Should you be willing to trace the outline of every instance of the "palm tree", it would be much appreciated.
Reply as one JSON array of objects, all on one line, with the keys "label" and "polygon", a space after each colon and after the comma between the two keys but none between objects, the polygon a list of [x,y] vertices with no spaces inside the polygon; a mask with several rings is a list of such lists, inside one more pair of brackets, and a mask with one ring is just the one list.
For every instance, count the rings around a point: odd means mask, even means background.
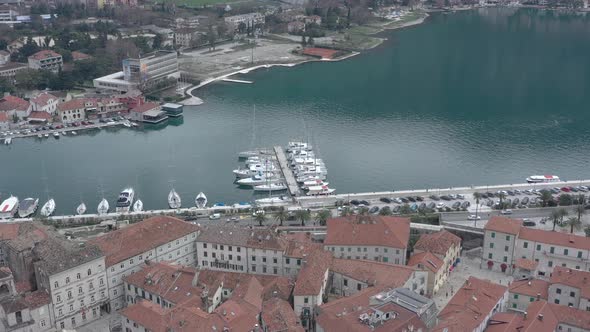
[{"label": "palm tree", "polygon": [[560,213],[558,209],[554,209],[551,214],[551,216],[553,223],[553,229],[551,230],[555,231],[556,226],[559,222],[560,217],[561,217]]},{"label": "palm tree", "polygon": [[581,223],[581,218],[584,213],[585,215],[586,210],[584,205],[578,205],[575,207],[575,211],[577,214],[577,218],[580,223]]},{"label": "palm tree", "polygon": [[549,201],[550,201],[554,198],[549,190],[541,190],[541,195],[540,197],[542,204],[543,207],[546,207]]},{"label": "palm tree", "polygon": [[324,226],[326,225],[327,220],[331,217],[331,213],[329,210],[325,209],[320,211],[315,215],[315,220],[319,225]]},{"label": "palm tree", "polygon": [[502,192],[499,192],[498,194],[500,209],[504,209],[504,204],[503,200],[506,198],[506,194]]},{"label": "palm tree", "polygon": [[261,213],[257,213],[255,217],[255,221],[259,223],[259,226],[262,226],[263,222],[267,221],[266,220],[266,216],[262,211]]},{"label": "palm tree", "polygon": [[310,216],[310,214],[308,210],[298,210],[296,213],[296,219],[300,221],[301,222],[301,226],[305,226],[305,222],[309,220]]},{"label": "palm tree", "polygon": [[575,230],[579,230],[582,228],[582,224],[580,220],[579,219],[574,217],[570,217],[566,222],[564,225],[565,226],[569,226],[570,228],[570,233],[572,233],[574,232],[574,228]]},{"label": "palm tree", "polygon": [[285,207],[281,206],[277,212],[275,216],[275,221],[278,221],[280,226],[283,226],[283,222],[287,220],[289,216],[288,212],[286,211]]},{"label": "palm tree", "polygon": [[477,220],[478,213],[478,210],[481,197],[482,197],[481,193],[477,192],[475,192],[474,191],[473,196],[476,201],[476,210],[475,215]]},{"label": "palm tree", "polygon": [[560,217],[560,224],[564,224],[563,223],[564,216],[565,217],[569,215],[568,211],[564,208],[559,208],[558,210]]}]

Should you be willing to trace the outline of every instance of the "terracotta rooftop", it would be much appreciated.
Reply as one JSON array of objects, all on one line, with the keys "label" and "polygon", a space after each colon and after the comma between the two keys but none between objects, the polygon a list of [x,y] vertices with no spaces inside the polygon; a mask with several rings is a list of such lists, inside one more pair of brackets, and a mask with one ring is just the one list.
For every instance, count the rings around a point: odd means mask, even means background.
[{"label": "terracotta rooftop", "polygon": [[14,239],[18,236],[20,224],[18,223],[6,223],[2,222],[4,223],[0,223],[0,241],[6,240],[10,240]]},{"label": "terracotta rooftop", "polygon": [[29,59],[42,60],[49,58],[57,57],[61,57],[61,55],[51,50],[42,50],[30,56],[29,55]]},{"label": "terracotta rooftop", "polygon": [[130,111],[134,112],[143,113],[151,110],[157,108],[161,107],[160,106],[159,104],[152,102],[147,102],[137,106]]},{"label": "terracotta rooftop", "polygon": [[501,216],[492,216],[489,220],[484,227],[484,230],[494,231],[509,234],[517,235],[521,231],[522,221],[517,219],[513,219]]},{"label": "terracotta rooftop", "polygon": [[[549,303],[550,307],[555,314],[559,321],[561,323],[580,328],[582,330],[586,331],[590,330],[590,311],[585,310],[581,310],[562,305],[558,305]],[[533,332],[541,332],[536,330]]]},{"label": "terracotta rooftop", "polygon": [[519,234],[519,239],[560,246],[585,250],[590,250],[590,237],[579,236],[568,233],[542,230],[538,229],[534,229],[523,226]]},{"label": "terracotta rooftop", "polygon": [[299,272],[293,293],[295,296],[312,295],[316,295],[320,293],[320,291],[324,285],[324,277],[331,265],[332,255],[329,251],[316,251],[306,258],[300,271]]},{"label": "terracotta rooftop", "polygon": [[177,218],[165,216],[156,216],[144,220],[140,222],[127,227],[104,235],[89,241],[89,243],[98,245],[105,254],[107,267],[113,265],[169,242],[183,237],[199,230],[198,226],[183,221]]},{"label": "terracotta rooftop", "polygon": [[402,287],[415,271],[415,268],[407,266],[384,263],[367,260],[357,260],[339,259],[333,258],[330,269],[332,272],[341,274],[353,279],[377,286],[382,287],[391,287],[393,288]]},{"label": "terracotta rooftop", "polygon": [[431,252],[435,254],[445,256],[448,251],[454,246],[459,248],[461,244],[461,238],[457,236],[446,230],[442,230],[437,232],[428,234],[422,234],[419,239],[414,246],[414,250],[425,251]]},{"label": "terracotta rooftop", "polygon": [[444,266],[444,261],[436,256],[430,252],[420,252],[422,253],[413,254],[410,258],[407,264],[408,266],[412,266],[414,267],[418,266],[419,269],[425,268],[429,270],[434,273],[436,273]]},{"label": "terracotta rooftop", "polygon": [[550,284],[561,284],[580,289],[582,298],[590,299],[590,272],[566,268],[564,267],[556,266],[553,270],[550,280]]},{"label": "terracotta rooftop", "polygon": [[40,307],[44,305],[47,305],[51,303],[51,299],[48,293],[44,290],[38,290],[33,292],[25,294],[24,296],[24,300],[27,305],[28,308],[32,309]]},{"label": "terracotta rooftop", "polygon": [[73,61],[79,61],[83,60],[90,59],[93,57],[89,55],[78,51],[73,51],[71,53]]},{"label": "terracotta rooftop", "polygon": [[46,106],[49,102],[51,100],[57,100],[58,98],[46,92],[43,92],[30,100],[31,102],[36,104],[40,107]]},{"label": "terracotta rooftop", "polygon": [[314,243],[311,239],[310,235],[305,233],[298,233],[294,234],[289,234],[284,236],[285,242],[285,250],[284,255],[293,258],[303,258],[310,255],[313,252],[319,250],[323,250],[322,244],[318,243]]},{"label": "terracotta rooftop", "polygon": [[517,259],[515,263],[515,267],[518,268],[531,271],[535,271],[537,269],[538,263],[539,262],[530,259],[520,258],[518,259]]},{"label": "terracotta rooftop", "polygon": [[530,280],[526,279],[524,280],[517,280],[512,282],[509,286],[509,292],[528,296],[536,298],[538,295],[541,299],[548,300],[548,291],[550,283],[546,281],[538,279],[532,279]]},{"label": "terracotta rooftop", "polygon": [[41,259],[34,263],[36,268],[41,267],[48,276],[62,272],[86,263],[100,259],[104,256],[99,247],[95,245],[88,243],[81,246],[76,243],[70,242],[66,240],[57,239],[50,236],[33,246],[33,253]]},{"label": "terracotta rooftop", "polygon": [[86,98],[75,98],[77,99],[72,99],[68,101],[58,104],[57,109],[60,111],[64,111],[81,109],[85,108],[86,101],[90,101]]},{"label": "terracotta rooftop", "polygon": [[0,99],[0,111],[13,111],[11,110],[26,111],[29,107],[29,102],[21,98],[14,96],[5,96],[4,98]]},{"label": "terracotta rooftop", "polygon": [[0,111],[0,123],[5,122],[9,122],[8,115],[5,111]]},{"label": "terracotta rooftop", "polygon": [[427,331],[426,327],[416,314],[396,304],[392,303],[386,305],[398,314],[396,318],[387,321],[383,324],[372,327],[361,322],[358,317],[362,314],[373,310],[370,304],[370,297],[379,293],[378,289],[372,287],[364,290],[351,296],[328,302],[320,307],[319,314],[316,320],[317,324],[325,331],[367,332],[371,331],[386,332],[393,332],[412,331],[409,329],[412,325],[415,331]]},{"label": "terracotta rooftop", "polygon": [[527,316],[517,313],[499,313],[495,314],[490,318],[486,332],[551,332],[556,331],[559,321],[553,310],[552,305],[544,301],[535,301],[530,304],[527,309]]},{"label": "terracotta rooftop", "polygon": [[410,229],[410,222],[409,218],[382,216],[369,216],[364,218],[356,216],[349,216],[330,219],[327,222],[327,232],[324,244],[329,245],[354,246],[381,246],[385,247],[405,249],[408,245]]},{"label": "terracotta rooftop", "polygon": [[275,232],[269,229],[247,229],[240,227],[231,227],[211,225],[203,227],[198,237],[197,241],[200,242],[230,245],[253,248],[282,251],[285,247],[285,241],[278,236]]},{"label": "terracotta rooftop", "polygon": [[300,321],[293,309],[287,301],[277,298],[273,298],[263,302],[262,319],[267,328],[267,332],[304,332],[305,330],[301,325]]},{"label": "terracotta rooftop", "polygon": [[52,115],[46,112],[42,111],[32,111],[29,115],[28,119],[31,120],[31,119],[50,120],[52,119]]},{"label": "terracotta rooftop", "polygon": [[[262,296],[263,294],[263,299],[269,299],[274,297],[278,297],[285,300],[288,300],[294,287],[294,283],[287,277],[268,275],[251,275],[258,280],[263,287]],[[228,272],[203,269],[199,271],[198,281],[211,289],[214,285],[223,283],[223,288],[232,290],[236,288],[240,281],[249,277],[250,275],[244,273]]]},{"label": "terracotta rooftop", "polygon": [[493,283],[491,281],[479,279],[474,277],[470,277],[451,299],[443,310],[438,314],[439,322],[432,331],[442,331],[446,328],[447,332],[464,331],[472,331],[483,322],[486,317],[490,314],[497,304],[507,291],[507,287]]}]

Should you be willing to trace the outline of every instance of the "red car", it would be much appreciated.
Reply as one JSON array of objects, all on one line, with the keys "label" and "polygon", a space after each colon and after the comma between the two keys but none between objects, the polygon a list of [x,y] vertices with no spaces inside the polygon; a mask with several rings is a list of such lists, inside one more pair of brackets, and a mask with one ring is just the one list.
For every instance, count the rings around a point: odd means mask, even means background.
[{"label": "red car", "polygon": [[567,187],[563,187],[562,186],[561,191],[566,192],[570,192],[571,190]]}]

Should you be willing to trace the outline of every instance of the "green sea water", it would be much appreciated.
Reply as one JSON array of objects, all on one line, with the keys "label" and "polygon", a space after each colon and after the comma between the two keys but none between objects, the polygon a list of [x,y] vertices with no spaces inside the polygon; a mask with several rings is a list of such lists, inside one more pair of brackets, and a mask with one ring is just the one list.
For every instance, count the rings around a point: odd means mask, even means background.
[{"label": "green sea water", "polygon": [[[328,167],[330,184],[338,193],[524,182],[527,175],[549,173],[570,180],[590,178],[590,96],[590,18],[580,15],[524,9],[484,9],[452,14],[434,14],[422,25],[382,34],[389,39],[380,47],[345,61],[334,63],[310,63],[292,68],[275,68],[259,70],[241,77],[256,82],[252,84],[216,83],[197,92],[206,104],[185,110],[183,122],[153,130],[114,129],[58,139],[16,139],[11,146],[0,146],[0,191],[3,197],[11,193],[23,198],[33,196],[45,198],[45,186],[56,200],[59,214],[72,214],[81,199],[94,212],[102,194],[113,204],[120,190],[129,185],[134,186],[146,209],[165,208],[167,195],[172,185],[182,197],[184,206],[192,205],[199,191],[206,192],[210,202],[222,201],[228,203],[253,200],[252,192],[235,187],[231,170],[238,167],[236,153],[257,146],[285,145],[290,139],[305,139],[313,143]],[[256,106],[256,129],[253,137],[253,107]]]}]

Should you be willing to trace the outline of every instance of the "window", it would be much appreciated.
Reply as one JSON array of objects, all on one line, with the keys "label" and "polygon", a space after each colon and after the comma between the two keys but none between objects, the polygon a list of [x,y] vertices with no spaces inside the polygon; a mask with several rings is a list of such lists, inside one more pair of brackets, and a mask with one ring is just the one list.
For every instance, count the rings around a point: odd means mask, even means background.
[{"label": "window", "polygon": [[567,256],[569,252],[568,249],[564,249],[563,251],[563,255]]},{"label": "window", "polygon": [[81,278],[81,274],[79,273],[77,273],[77,280],[80,280]]},{"label": "window", "polygon": [[362,288],[362,284],[358,283],[357,284],[357,289],[359,292]]},{"label": "window", "polygon": [[559,304],[560,302],[560,300],[559,299],[555,299],[554,302],[555,304]]},{"label": "window", "polygon": [[82,287],[78,287],[78,293],[81,294],[83,293],[83,288]]},{"label": "window", "polygon": [[71,320],[72,326],[75,326],[76,324],[76,322],[75,317],[72,317]]},{"label": "window", "polygon": [[70,282],[70,278],[68,277],[67,276],[65,280],[66,284],[69,284]]},{"label": "window", "polygon": [[276,276],[278,274],[278,270],[277,267],[273,267],[273,272]]},{"label": "window", "polygon": [[561,294],[561,292],[562,292],[560,288],[557,288],[556,291],[557,294]]},{"label": "window", "polygon": [[307,304],[309,303],[309,298],[308,297],[304,297],[304,303]]},{"label": "window", "polygon": [[68,291],[67,294],[68,299],[72,299],[72,292],[70,291]]},{"label": "window", "polygon": [[224,245],[220,245],[220,250],[224,250]]},{"label": "window", "polygon": [[492,249],[494,248],[494,243],[493,242],[489,244],[489,248]]},{"label": "window", "polygon": [[508,252],[509,250],[509,246],[505,246],[504,250],[505,248],[505,252]]},{"label": "window", "polygon": [[494,232],[491,233],[491,238],[495,238],[496,233]]},{"label": "window", "polygon": [[503,262],[507,262],[508,260],[507,261],[507,256],[504,256],[503,258]]},{"label": "window", "polygon": [[536,249],[538,251],[542,250],[541,249],[541,245],[539,244],[537,244]]},{"label": "window", "polygon": [[91,302],[95,302],[95,299],[94,295],[91,295]]},{"label": "window", "polygon": [[40,323],[41,327],[45,327],[46,325],[45,320],[41,320]]},{"label": "window", "polygon": [[228,246],[228,250],[231,251],[232,251],[232,246]]},{"label": "window", "polygon": [[379,248],[375,248],[375,252],[379,253],[377,252],[379,252]]},{"label": "window", "polygon": [[577,258],[582,258],[582,251],[578,251],[577,256]]},{"label": "window", "polygon": [[514,294],[513,298],[516,299],[518,299],[519,298],[519,294]]},{"label": "window", "polygon": [[241,248],[239,247],[237,247],[237,252],[241,252]]},{"label": "window", "polygon": [[534,297],[530,297],[530,302],[534,302],[535,298]]},{"label": "window", "polygon": [[61,302],[61,296],[60,295],[56,295],[56,300],[57,302]]},{"label": "window", "polygon": [[256,256],[252,256],[252,261],[256,261]]},{"label": "window", "polygon": [[349,280],[345,279],[344,278],[343,283],[344,286],[348,286],[348,281]]},{"label": "window", "polygon": [[528,242],[525,241],[523,244],[523,248],[526,248],[524,249],[528,248]]},{"label": "window", "polygon": [[69,310],[70,312],[74,310],[73,304],[70,304],[69,306]]},{"label": "window", "polygon": [[493,257],[492,253],[489,253],[488,255],[488,259],[492,259],[492,255]]},{"label": "window", "polygon": [[571,291],[573,292],[570,292],[570,297],[575,297],[576,296],[575,292]]},{"label": "window", "polygon": [[512,308],[517,308],[517,304],[515,303],[513,303],[512,306]]},{"label": "window", "polygon": [[237,260],[240,261],[241,261],[241,256],[237,256]]},{"label": "window", "polygon": [[548,261],[548,267],[552,267],[553,266],[553,262],[552,261]]},{"label": "window", "polygon": [[256,272],[256,265],[252,265],[252,271],[255,272]]},{"label": "window", "polygon": [[555,250],[555,247],[550,247],[550,253],[553,254]]},{"label": "window", "polygon": [[273,258],[273,263],[276,264],[278,263],[277,258]]},{"label": "window", "polygon": [[510,236],[508,235],[504,238],[506,238],[506,241],[510,241]]},{"label": "window", "polygon": [[383,257],[383,262],[388,262],[388,257]]},{"label": "window", "polygon": [[203,243],[203,248],[207,248],[207,243]]},{"label": "window", "polygon": [[208,255],[207,251],[204,251],[204,255],[203,253],[204,257],[208,257]]},{"label": "window", "polygon": [[134,262],[134,260],[132,259],[130,259],[130,264],[133,264]]},{"label": "window", "polygon": [[290,264],[290,258],[286,258],[286,264]]},{"label": "window", "polygon": [[266,266],[263,266],[263,273],[267,273],[267,270]]},{"label": "window", "polygon": [[264,262],[265,264],[267,260],[266,257],[262,257],[263,264]]},{"label": "window", "polygon": [[100,278],[99,281],[99,285],[102,285],[100,286],[104,285],[104,281],[103,278]]},{"label": "window", "polygon": [[65,329],[65,324],[62,320],[62,322],[60,322],[60,327],[61,329]]},{"label": "window", "polygon": [[301,264],[301,259],[297,259],[297,265],[300,266]]}]

